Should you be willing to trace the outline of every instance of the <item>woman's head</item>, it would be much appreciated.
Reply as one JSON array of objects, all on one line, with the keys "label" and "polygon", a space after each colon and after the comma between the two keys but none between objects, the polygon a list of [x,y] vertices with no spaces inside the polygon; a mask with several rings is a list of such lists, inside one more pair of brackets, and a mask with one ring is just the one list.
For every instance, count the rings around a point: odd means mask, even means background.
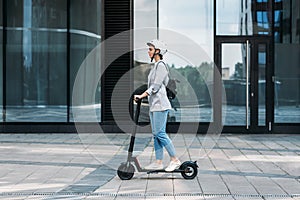
[{"label": "woman's head", "polygon": [[166,45],[162,42],[156,39],[153,40],[147,43],[148,47],[149,47],[148,52],[148,54],[151,59],[151,62],[154,58],[155,60],[162,59],[163,59],[163,55],[167,52]]}]

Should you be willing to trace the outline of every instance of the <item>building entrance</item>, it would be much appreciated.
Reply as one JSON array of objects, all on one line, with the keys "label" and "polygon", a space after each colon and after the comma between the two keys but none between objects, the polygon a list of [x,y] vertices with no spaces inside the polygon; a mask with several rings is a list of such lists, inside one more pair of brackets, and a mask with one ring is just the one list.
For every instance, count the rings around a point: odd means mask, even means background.
[{"label": "building entrance", "polygon": [[225,132],[227,129],[245,132],[267,132],[272,130],[272,117],[274,97],[274,84],[272,80],[272,74],[270,54],[270,39],[267,37],[260,38],[244,37],[216,37],[216,63],[222,75],[221,77],[224,88],[222,96],[223,101],[215,102],[217,107],[219,103],[220,109],[215,109],[215,111],[219,112],[216,116],[220,116],[219,120],[215,121],[221,121]]}]

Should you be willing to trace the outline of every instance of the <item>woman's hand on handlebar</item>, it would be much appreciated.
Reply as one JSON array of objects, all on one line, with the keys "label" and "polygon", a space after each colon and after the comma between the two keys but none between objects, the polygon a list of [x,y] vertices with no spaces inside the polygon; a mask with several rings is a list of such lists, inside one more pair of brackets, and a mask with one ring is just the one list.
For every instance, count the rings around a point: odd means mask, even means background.
[{"label": "woman's hand on handlebar", "polygon": [[134,100],[137,102],[145,97],[147,97],[149,94],[146,92],[145,92],[140,95],[134,95]]},{"label": "woman's hand on handlebar", "polygon": [[137,102],[142,99],[142,95],[134,95],[134,101]]}]

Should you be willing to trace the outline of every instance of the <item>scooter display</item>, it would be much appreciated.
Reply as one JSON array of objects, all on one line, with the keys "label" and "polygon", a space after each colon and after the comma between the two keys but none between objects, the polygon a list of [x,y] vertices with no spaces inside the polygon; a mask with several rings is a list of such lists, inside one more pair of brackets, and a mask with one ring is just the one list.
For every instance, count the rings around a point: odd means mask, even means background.
[{"label": "scooter display", "polygon": [[137,157],[133,156],[133,152],[138,122],[142,100],[143,99],[138,99],[134,117],[135,126],[131,135],[130,143],[129,145],[128,152],[127,161],[120,164],[118,168],[117,173],[120,179],[125,180],[130,180],[134,175],[135,169],[139,172],[146,172],[147,174],[156,173],[181,173],[182,177],[186,179],[193,179],[197,176],[198,170],[198,166],[196,161],[187,161],[183,162],[179,168],[174,170],[174,171],[169,172],[164,170],[165,169],[157,170],[149,170],[142,168],[138,161]]}]

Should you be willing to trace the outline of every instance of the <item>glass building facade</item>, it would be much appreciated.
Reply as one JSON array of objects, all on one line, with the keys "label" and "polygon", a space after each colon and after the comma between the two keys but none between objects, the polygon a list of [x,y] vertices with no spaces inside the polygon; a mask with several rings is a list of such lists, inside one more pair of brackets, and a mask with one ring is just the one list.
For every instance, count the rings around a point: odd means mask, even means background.
[{"label": "glass building facade", "polygon": [[[72,115],[70,111],[70,96],[72,92],[72,86],[78,70],[83,61],[92,49],[96,47],[101,41],[101,0],[75,0],[70,3],[66,0],[51,1],[43,0],[38,1],[28,0],[6,1],[1,1],[1,8],[2,12],[1,21],[1,78],[2,88],[1,92],[2,118],[2,123],[17,122],[72,122]],[[100,65],[96,60],[93,64],[95,72],[99,71]],[[89,102],[81,102],[83,108],[89,106]],[[86,81],[82,81],[82,87],[88,87]],[[100,104],[98,96],[98,106]]]},{"label": "glass building facade", "polygon": [[[200,133],[212,123],[223,126],[223,132],[254,133],[291,133],[299,131],[300,123],[300,5],[299,0],[191,0],[187,2],[176,0],[122,0],[0,0],[0,88],[0,121],[2,133],[12,131],[21,132],[74,132],[74,111],[77,121],[87,124],[92,121],[88,114],[96,111],[96,122],[112,131],[119,131],[115,122],[117,117],[113,115],[114,90],[124,75],[129,71],[130,79],[121,86],[135,89],[147,82],[147,73],[151,67],[145,43],[151,39],[158,38],[165,41],[170,49],[164,59],[170,68],[172,75],[180,79],[177,98],[173,103],[174,108],[169,115],[169,130],[180,124],[192,125],[198,123]],[[75,89],[81,91],[81,96],[90,95],[90,89],[94,92],[91,98],[77,98],[76,104],[72,104],[75,79],[80,83]],[[113,36],[128,30],[133,30],[116,42],[104,45],[107,40]],[[142,109],[141,122],[149,123],[147,105]],[[110,58],[123,47],[129,50],[111,62]],[[123,116],[128,109],[120,110],[117,115]],[[94,74],[99,74],[100,80],[93,79]]]}]

